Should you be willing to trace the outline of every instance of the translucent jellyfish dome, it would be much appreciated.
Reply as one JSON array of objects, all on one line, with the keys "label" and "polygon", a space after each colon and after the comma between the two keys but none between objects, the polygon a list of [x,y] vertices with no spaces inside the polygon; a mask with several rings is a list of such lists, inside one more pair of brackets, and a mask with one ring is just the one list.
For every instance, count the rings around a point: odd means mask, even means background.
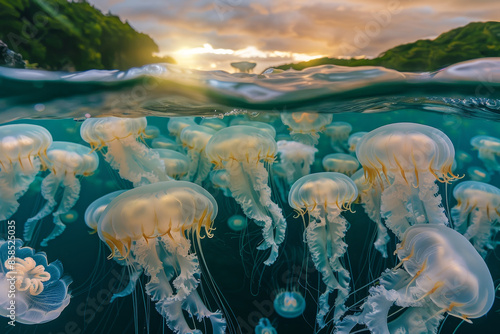
[{"label": "translucent jellyfish dome", "polygon": [[255,121],[253,121],[246,119],[235,119],[231,122],[231,126],[242,125],[254,127],[260,129],[260,130],[268,133],[271,137],[275,138],[276,136],[276,129],[271,125],[267,123]]},{"label": "translucent jellyfish dome", "polygon": [[348,138],[347,145],[348,143],[348,149],[350,153],[354,153],[355,155],[357,145],[360,140],[367,132],[358,132],[351,134]]},{"label": "translucent jellyfish dome", "polygon": [[151,146],[154,148],[164,149],[168,149],[178,151],[183,151],[181,144],[172,139],[168,138],[164,136],[159,136],[151,141]]},{"label": "translucent jellyfish dome", "polygon": [[247,226],[247,218],[243,216],[239,215],[233,215],[228,219],[227,223],[230,229],[237,232],[242,230],[246,228]]},{"label": "translucent jellyfish dome", "polygon": [[314,157],[318,150],[312,146],[294,141],[283,141],[277,141],[278,152],[282,169],[285,170],[287,182],[291,185],[301,177],[310,173],[310,168],[314,161]]},{"label": "translucent jellyfish dome", "polygon": [[352,130],[352,125],[346,122],[336,121],[338,122],[333,122],[329,124],[325,127],[325,133],[331,140],[331,146],[334,151],[340,153],[345,153],[347,149],[347,143],[349,135]]},{"label": "translucent jellyfish dome", "polygon": [[261,318],[255,329],[255,334],[277,334],[277,332],[275,328],[274,328],[268,318]]},{"label": "translucent jellyfish dome", "polygon": [[105,160],[110,164],[112,168],[118,170],[121,177],[132,182],[136,186],[168,180],[163,162],[156,153],[138,141],[144,134],[147,123],[146,118],[128,118],[104,117],[102,118],[89,118],[83,122],[80,131],[81,137],[95,149],[101,149],[105,147],[107,150],[104,154]]},{"label": "translucent jellyfish dome", "polygon": [[262,229],[264,241],[258,248],[260,250],[271,249],[271,254],[264,264],[269,265],[275,262],[278,255],[278,247],[283,241],[286,228],[286,222],[278,205],[271,200],[271,190],[268,184],[268,173],[265,165],[274,162],[277,149],[277,145],[274,139],[266,132],[254,127],[242,125],[222,129],[212,136],[206,147],[206,153],[209,159],[216,165],[215,169],[223,169],[227,171],[229,179],[229,189],[247,217],[254,220]]},{"label": "translucent jellyfish dome", "polygon": [[314,146],[318,143],[319,135],[325,128],[327,124],[331,123],[333,116],[330,114],[326,114],[310,112],[295,112],[291,113],[281,113],[281,119],[284,124],[289,127],[291,136],[295,140],[305,144]]},{"label": "translucent jellyfish dome", "polygon": [[[495,293],[492,277],[485,262],[466,238],[454,230],[442,225],[416,225],[407,229],[396,253],[401,262],[396,268],[386,270],[379,280],[380,284],[370,288],[370,295],[362,307],[362,312],[355,315],[345,317],[337,327],[337,333],[348,333],[357,324],[365,324],[372,333],[435,333],[445,313],[469,322],[473,319],[485,315],[493,305]],[[394,304],[403,307],[408,307],[404,313],[388,324],[387,321],[389,309]],[[402,265],[404,269],[398,269]]]},{"label": "translucent jellyfish dome", "polygon": [[437,194],[439,189],[435,181],[447,183],[458,178],[452,172],[452,167],[455,154],[453,144],[447,136],[439,130],[425,125],[410,123],[395,123],[380,127],[363,136],[357,146],[356,155],[364,170],[366,179],[372,186],[382,189],[381,213],[388,227],[400,238],[406,229],[411,225],[424,223],[439,224],[447,224],[448,222],[441,204],[441,197]]},{"label": "translucent jellyfish dome", "polygon": [[191,125],[186,127],[181,131],[180,140],[185,148],[187,146],[187,151],[190,162],[188,172],[188,179],[193,182],[200,185],[207,177],[212,166],[205,152],[205,148],[209,140],[216,132],[213,128],[200,125]]},{"label": "translucent jellyfish dome", "polygon": [[[61,219],[61,216],[69,212],[74,206],[79,198],[81,186],[80,182],[77,176],[87,176],[91,174],[98,168],[99,162],[98,155],[88,147],[79,144],[68,142],[53,142],[47,151],[48,162],[47,167],[51,172],[44,179],[42,183],[42,196],[47,202],[37,214],[26,221],[24,233],[25,242],[31,240],[33,233],[38,222],[45,217],[52,213],[53,217],[54,229],[41,243],[42,246],[47,246],[48,241],[53,240],[65,230],[66,226]],[[58,208],[53,211],[58,203],[56,199],[57,192],[59,188],[65,188]]]},{"label": "translucent jellyfish dome", "polygon": [[489,172],[482,168],[478,166],[470,166],[467,170],[467,174],[466,174],[471,180],[475,181],[484,182],[488,182],[491,180],[491,176]]},{"label": "translucent jellyfish dome", "polygon": [[160,158],[163,162],[165,166],[165,170],[168,176],[176,180],[181,180],[187,175],[189,170],[190,160],[186,155],[180,152],[168,149],[152,149],[157,152]]},{"label": "translucent jellyfish dome", "polygon": [[332,153],[334,154],[329,154],[324,157],[322,161],[323,168],[328,172],[337,172],[345,174],[349,176],[353,174],[357,171],[359,167],[359,163],[357,159],[350,154],[340,153]]},{"label": "translucent jellyfish dome", "polygon": [[184,128],[192,125],[196,125],[196,122],[195,122],[193,117],[173,117],[169,119],[168,126],[168,130],[171,136],[173,136],[179,139],[181,132]]},{"label": "translucent jellyfish dome", "polygon": [[305,299],[299,292],[295,291],[283,291],[278,293],[274,299],[273,304],[275,310],[281,317],[288,318],[295,318],[299,316],[304,312],[306,305]]},{"label": "translucent jellyfish dome", "polygon": [[17,210],[19,206],[18,200],[28,190],[29,186],[34,180],[42,165],[46,165],[46,151],[52,142],[52,136],[46,129],[40,126],[28,124],[17,124],[13,125],[6,125],[0,126],[0,183],[2,191],[0,193],[0,221],[10,218]]},{"label": "translucent jellyfish dome", "polygon": [[108,245],[112,252],[111,256],[118,256],[124,259],[134,271],[138,267],[150,278],[145,290],[156,304],[156,309],[165,319],[170,329],[177,333],[200,333],[200,331],[191,329],[185,317],[183,310],[200,320],[204,318],[210,319],[214,333],[225,333],[226,323],[220,311],[210,312],[196,290],[199,284],[201,273],[197,256],[190,252],[192,242],[186,236],[192,236],[198,247],[201,247],[199,239],[202,228],[210,238],[213,222],[218,210],[216,201],[207,191],[194,183],[183,181],[174,181],[170,182],[161,182],[136,188],[120,194],[111,201],[100,216],[97,229],[99,237]]},{"label": "translucent jellyfish dome", "polygon": [[201,125],[212,128],[213,129],[216,131],[218,131],[228,126],[227,125],[222,119],[214,118],[205,118],[201,120],[200,125]]},{"label": "translucent jellyfish dome", "polygon": [[494,249],[497,243],[493,240],[498,229],[496,224],[500,223],[500,189],[490,184],[474,181],[466,181],[458,184],[453,191],[453,195],[458,202],[456,206],[452,208],[451,213],[455,230],[463,234],[474,246],[479,253],[484,257],[487,255],[487,251]]},{"label": "translucent jellyfish dome", "polygon": [[484,164],[486,168],[489,172],[496,172],[500,171],[500,166],[497,160],[497,156],[500,156],[500,139],[494,137],[488,136],[476,136],[472,138],[470,142],[473,147],[478,150],[478,157]]},{"label": "translucent jellyfish dome", "polygon": [[347,246],[343,239],[349,223],[341,216],[341,212],[350,208],[351,203],[357,198],[358,194],[356,186],[350,178],[343,174],[331,172],[311,174],[303,177],[294,183],[289,193],[289,205],[303,215],[308,212],[310,220],[305,233],[305,237],[311,256],[316,268],[320,272],[323,281],[326,286],[326,290],[319,298],[318,310],[316,318],[318,324],[322,329],[326,324],[325,317],[330,312],[329,296],[334,290],[338,290],[334,311],[334,319],[338,320],[346,310],[344,304],[349,292],[350,273],[343,267],[341,259],[346,250]]},{"label": "translucent jellyfish dome", "polygon": [[84,218],[86,225],[94,231],[97,232],[98,223],[100,219],[102,214],[111,201],[119,195],[125,192],[127,190],[119,190],[105,195],[99,198],[90,204],[85,211]]},{"label": "translucent jellyfish dome", "polygon": [[[71,297],[67,290],[72,281],[68,276],[63,276],[63,267],[60,261],[55,261],[49,264],[47,259],[47,255],[43,252],[35,252],[31,247],[23,247],[23,241],[18,239],[6,241],[0,238],[0,315],[20,323],[29,325],[46,323],[57,318],[68,305]],[[8,297],[10,293],[15,293],[15,307],[12,313],[12,299]],[[15,249],[15,256],[9,256],[9,251],[12,255],[12,245]]]},{"label": "translucent jellyfish dome", "polygon": [[161,132],[158,127],[151,125],[147,125],[144,131],[146,137],[150,139],[153,139],[159,137],[161,134]]}]

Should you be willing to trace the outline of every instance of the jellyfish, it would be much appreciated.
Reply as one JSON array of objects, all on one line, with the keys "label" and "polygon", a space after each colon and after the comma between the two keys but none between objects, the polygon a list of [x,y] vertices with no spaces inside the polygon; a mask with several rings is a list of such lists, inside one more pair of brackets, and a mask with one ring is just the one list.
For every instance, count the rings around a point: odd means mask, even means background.
[{"label": "jellyfish", "polygon": [[197,184],[201,185],[208,175],[212,166],[205,152],[205,148],[210,138],[217,132],[211,128],[199,125],[186,126],[181,132],[180,139],[184,147],[187,147],[187,151],[190,162],[188,172],[188,179]]},{"label": "jellyfish", "polygon": [[314,157],[318,150],[312,146],[306,145],[302,143],[294,141],[278,141],[277,143],[279,158],[280,156],[281,166],[285,172],[287,180],[290,186],[301,177],[310,174],[310,168],[314,161]]},{"label": "jellyfish", "polygon": [[158,137],[152,140],[151,146],[154,148],[164,149],[168,149],[181,152],[183,151],[182,146],[174,140],[166,137],[164,136],[158,136]]},{"label": "jellyfish", "polygon": [[227,222],[230,229],[236,232],[238,232],[246,228],[247,226],[247,221],[246,217],[239,215],[234,215],[230,217]]},{"label": "jellyfish", "polygon": [[[25,224],[24,237],[25,241],[30,241],[36,226],[39,221],[51,213],[53,214],[53,222],[55,225],[52,231],[41,243],[42,246],[47,246],[48,241],[53,240],[65,230],[66,226],[62,221],[60,216],[69,212],[77,202],[80,192],[80,182],[77,176],[88,176],[98,168],[99,162],[97,154],[89,148],[79,144],[68,142],[53,142],[47,151],[47,156],[49,161],[48,166],[50,174],[46,176],[42,183],[42,196],[47,202],[37,214],[27,220]],[[56,211],[53,211],[57,204],[56,196],[57,192],[60,187],[64,189],[59,206]]]},{"label": "jellyfish", "polygon": [[19,206],[18,199],[25,194],[31,184],[34,180],[42,165],[46,165],[46,151],[52,142],[52,137],[46,129],[40,126],[27,124],[17,124],[13,125],[6,125],[0,126],[0,221],[10,218],[17,210]]},{"label": "jellyfish", "polygon": [[461,150],[457,150],[456,153],[455,158],[457,162],[457,167],[460,169],[464,168],[466,164],[468,164],[472,162],[472,156],[468,153]]},{"label": "jellyfish", "polygon": [[[97,233],[98,223],[107,206],[118,196],[125,192],[127,190],[118,190],[100,197],[89,205],[86,210],[84,216],[85,224],[93,231],[90,233]],[[138,281],[143,272],[141,267],[133,263],[129,264],[126,260],[118,257],[114,257],[115,262],[123,266],[130,266],[129,277],[129,281],[125,288],[121,291],[113,294],[109,302],[113,302],[116,298],[125,297],[129,295],[133,292]],[[114,252],[118,251],[115,247]]]},{"label": "jellyfish", "polygon": [[[370,294],[358,314],[347,316],[337,324],[336,333],[348,333],[357,324],[365,324],[372,333],[436,333],[444,313],[469,322],[486,314],[493,304],[495,296],[493,281],[487,266],[482,258],[464,236],[452,229],[442,225],[421,224],[409,227],[405,232],[396,252],[401,262],[393,269],[387,269],[378,280],[379,284],[370,288]],[[387,320],[389,310],[393,304],[406,308],[403,314],[388,324]]]},{"label": "jellyfish", "polygon": [[[14,325],[14,321],[27,325],[36,324],[42,324],[56,319],[69,304],[71,296],[67,290],[72,281],[68,276],[63,276],[63,266],[59,260],[48,264],[47,255],[43,252],[35,252],[31,247],[23,247],[23,241],[19,239],[11,240],[0,239],[0,315],[11,319]],[[11,294],[15,294],[15,299],[10,298]]]},{"label": "jellyfish", "polygon": [[270,322],[269,319],[265,318],[261,318],[259,321],[259,322],[255,329],[255,334],[277,334],[277,332]]},{"label": "jellyfish", "polygon": [[210,177],[213,187],[216,188],[221,189],[225,197],[232,197],[232,194],[230,188],[229,190],[230,184],[230,178],[229,173],[225,170],[215,170],[210,173]]},{"label": "jellyfish", "polygon": [[145,136],[148,138],[153,139],[158,138],[161,134],[161,133],[158,127],[151,125],[147,125],[144,131]]},{"label": "jellyfish", "polygon": [[226,127],[227,127],[227,125],[223,120],[216,118],[205,118],[201,120],[200,125],[212,128],[213,129],[216,131],[218,131]]},{"label": "jellyfish", "polygon": [[390,238],[387,232],[387,228],[383,224],[380,210],[381,206],[381,192],[379,188],[373,187],[366,181],[364,170],[360,169],[350,177],[357,186],[360,201],[367,215],[377,226],[377,234],[374,242],[374,246],[377,251],[379,251],[384,258],[388,258],[387,247],[387,243],[389,242]]},{"label": "jellyfish", "polygon": [[493,240],[496,233],[500,228],[496,225],[500,223],[500,189],[492,185],[485,183],[474,181],[465,181],[457,185],[452,192],[458,203],[451,210],[451,214],[455,229],[462,234],[472,243],[478,252],[483,258],[487,255],[487,251],[494,249],[497,243]]},{"label": "jellyfish", "polygon": [[242,120],[237,121],[239,122],[231,122],[231,126],[238,125],[242,125],[251,126],[257,128],[258,128],[262,131],[267,132],[271,137],[275,138],[276,136],[276,130],[272,125],[265,123],[256,121],[252,121],[244,119]]},{"label": "jellyfish", "polygon": [[467,174],[471,180],[481,182],[488,182],[491,180],[491,176],[489,172],[482,168],[477,166],[470,166],[467,170]]},{"label": "jellyfish", "polygon": [[473,137],[470,142],[473,147],[478,150],[478,157],[484,164],[489,173],[500,172],[500,166],[497,160],[497,156],[500,156],[500,139],[494,137],[482,135]]},{"label": "jellyfish", "polygon": [[67,213],[60,215],[60,218],[62,222],[66,224],[75,222],[78,218],[79,216],[77,211],[73,210],[69,210]]},{"label": "jellyfish", "polygon": [[331,123],[333,115],[327,114],[304,112],[295,112],[293,113],[281,113],[281,119],[284,124],[289,127],[291,136],[295,140],[307,145],[314,146],[318,143],[319,135],[325,128],[327,124]]},{"label": "jellyfish", "polygon": [[349,135],[352,130],[351,124],[344,122],[333,122],[325,127],[325,133],[330,139],[331,146],[334,152],[341,153],[346,153],[348,149],[348,141]]},{"label": "jellyfish", "polygon": [[114,170],[118,170],[120,176],[124,179],[131,181],[135,187],[146,184],[169,180],[170,179],[165,172],[165,166],[157,153],[147,147],[142,143],[138,142],[138,138],[143,134],[147,124],[146,118],[127,118],[106,117],[102,118],[89,118],[83,122],[80,130],[83,140],[90,144],[93,149],[100,149],[107,148],[104,157]]},{"label": "jellyfish", "polygon": [[190,159],[184,154],[180,152],[168,149],[152,149],[158,154],[160,158],[163,162],[165,166],[165,171],[168,176],[173,179],[178,180],[183,179],[187,174],[189,170]]},{"label": "jellyfish", "polygon": [[381,213],[387,226],[399,239],[410,225],[426,223],[435,224],[448,224],[441,201],[436,180],[447,183],[459,178],[451,172],[455,153],[453,145],[449,138],[439,130],[425,125],[410,123],[395,123],[380,127],[363,136],[357,146],[356,154],[365,172],[365,177],[372,187],[378,187],[381,191]]},{"label": "jellyfish", "polygon": [[283,291],[278,293],[274,299],[273,304],[275,310],[281,317],[286,318],[295,318],[301,315],[305,311],[306,303],[304,297],[297,291]]},{"label": "jellyfish", "polygon": [[271,190],[268,184],[268,172],[264,164],[269,164],[274,162],[277,146],[276,142],[267,132],[245,125],[226,127],[212,136],[206,147],[206,153],[209,159],[216,165],[215,169],[223,169],[227,171],[230,181],[228,185],[233,197],[240,205],[245,215],[256,222],[256,224],[262,227],[263,243],[258,246],[258,250],[272,249],[264,265],[271,265],[277,259],[279,246],[283,241],[286,228],[286,222],[278,205],[271,200]]},{"label": "jellyfish", "polygon": [[212,325],[213,333],[225,333],[226,323],[220,311],[211,312],[204,304],[197,291],[201,273],[199,261],[195,253],[191,253],[191,241],[186,236],[191,235],[201,250],[200,238],[201,230],[205,230],[206,236],[211,237],[212,225],[218,210],[216,201],[208,192],[196,184],[185,181],[175,181],[173,182],[161,182],[132,189],[120,194],[110,202],[100,216],[97,229],[100,239],[106,243],[111,251],[110,257],[120,257],[133,268],[141,268],[149,279],[144,290],[156,304],[156,309],[164,318],[170,329],[177,333],[201,333],[200,331],[191,329],[186,320],[183,310],[200,321],[204,318],[209,318]]},{"label": "jellyfish", "polygon": [[367,132],[358,132],[351,134],[348,138],[347,144],[349,153],[354,154],[355,154],[357,145],[359,141]]},{"label": "jellyfish", "polygon": [[176,138],[178,143],[180,143],[180,135],[183,129],[186,127],[193,125],[197,125],[193,117],[174,117],[169,119],[168,126],[168,130],[171,136],[177,137]]},{"label": "jellyfish", "polygon": [[327,172],[337,172],[342,173],[348,176],[350,176],[356,172],[359,167],[359,163],[357,159],[350,154],[340,153],[332,153],[334,154],[329,154],[324,157],[322,161],[323,167]]},{"label": "jellyfish", "polygon": [[358,194],[356,186],[350,178],[343,174],[332,172],[324,172],[304,176],[294,183],[289,193],[289,205],[303,215],[308,213],[310,220],[305,233],[305,239],[316,269],[321,273],[322,279],[326,286],[326,291],[320,296],[316,320],[321,329],[326,325],[325,318],[329,311],[329,295],[335,290],[339,290],[335,302],[334,319],[338,320],[346,310],[344,304],[349,292],[350,273],[342,266],[341,259],[346,250],[347,246],[343,239],[349,223],[340,213],[344,210],[350,210],[350,205],[357,198]]}]

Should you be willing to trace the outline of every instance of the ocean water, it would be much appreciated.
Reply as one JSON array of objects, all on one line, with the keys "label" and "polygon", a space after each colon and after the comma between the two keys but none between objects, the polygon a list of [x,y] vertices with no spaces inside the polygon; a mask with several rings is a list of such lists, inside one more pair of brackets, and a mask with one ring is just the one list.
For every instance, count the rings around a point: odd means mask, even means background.
[{"label": "ocean water", "polygon": [[[156,126],[162,135],[176,141],[168,132],[168,122],[177,117],[191,117],[197,124],[215,119],[228,125],[243,121],[265,122],[276,129],[276,139],[290,139],[290,132],[280,115],[295,112],[331,114],[333,121],[349,122],[352,127],[351,133],[373,130],[387,124],[405,122],[424,124],[439,129],[451,139],[456,152],[469,154],[470,160],[458,161],[455,172],[463,178],[448,185],[438,184],[446,214],[457,202],[451,194],[456,183],[476,178],[471,167],[486,168],[469,142],[477,135],[500,137],[500,58],[490,58],[460,63],[433,73],[404,73],[377,67],[351,68],[328,66],[276,73],[271,70],[261,74],[231,74],[221,71],[198,71],[157,64],[127,71],[90,71],[79,73],[66,73],[0,68],[0,124],[35,124],[45,127],[56,141],[67,141],[89,146],[80,136],[80,127],[85,119],[109,116],[133,118],[146,116],[148,126]],[[223,306],[230,333],[252,333],[260,318],[267,317],[279,333],[330,333],[335,329],[329,313],[327,328],[319,329],[315,323],[318,299],[324,287],[304,243],[305,221],[289,206],[286,182],[277,178],[271,164],[268,168],[272,200],[283,210],[287,225],[285,241],[281,244],[276,262],[271,266],[263,265],[269,251],[255,250],[262,240],[261,228],[248,219],[248,227],[240,231],[231,231],[226,221],[235,214],[245,215],[238,203],[207,179],[201,185],[215,197],[219,209],[214,224],[213,238],[202,238],[201,243],[205,261],[199,293],[212,312]],[[79,216],[61,235],[44,247],[39,244],[53,228],[52,214],[41,221],[27,246],[46,253],[50,262],[60,260],[73,281],[70,287],[71,301],[58,318],[46,324],[9,326],[6,319],[0,326],[0,333],[171,333],[145,291],[148,278],[142,275],[131,295],[110,302],[111,295],[124,287],[129,270],[108,258],[109,248],[85,225],[84,212],[94,200],[116,190],[133,188],[132,183],[121,178],[99,152],[100,166],[92,175],[79,177],[81,184],[80,198],[74,208]],[[385,269],[394,267],[398,262],[392,252],[397,248],[394,234],[388,245],[389,257],[385,260],[372,246],[376,228],[359,204],[353,204],[352,211],[342,213],[349,223],[345,238],[348,247],[342,262],[351,274],[351,293],[346,303],[351,314],[358,311],[371,286]],[[470,324],[451,316],[446,317],[438,329],[438,333],[495,333],[500,325],[500,302],[497,297],[489,313]],[[17,237],[22,238],[25,221],[42,208],[41,183],[49,171],[41,171],[21,200],[19,209],[10,219],[15,221]],[[306,308],[302,316],[292,319],[283,318],[271,307],[274,296],[283,289],[297,290],[306,298]],[[321,132],[311,173],[324,171],[321,162],[324,156],[333,152],[329,137]],[[500,282],[500,247],[489,252],[485,259],[496,287]],[[488,183],[500,188],[500,174],[491,173]],[[212,332],[208,321],[195,324],[205,333]],[[7,237],[7,224],[1,223],[0,232],[3,239]],[[146,147],[153,147],[153,138],[143,138]],[[179,152],[187,149],[177,145]],[[399,311],[395,306],[390,313]]]}]

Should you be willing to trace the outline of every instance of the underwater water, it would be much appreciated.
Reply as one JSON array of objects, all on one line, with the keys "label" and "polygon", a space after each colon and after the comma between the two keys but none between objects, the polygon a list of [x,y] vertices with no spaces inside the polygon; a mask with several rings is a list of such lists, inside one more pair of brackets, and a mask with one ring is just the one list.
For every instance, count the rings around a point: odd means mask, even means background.
[{"label": "underwater water", "polygon": [[[196,290],[208,311],[221,310],[229,333],[253,333],[262,318],[267,318],[278,333],[333,333],[340,318],[361,313],[364,302],[386,269],[398,266],[397,244],[403,239],[389,228],[386,256],[374,246],[378,229],[354,195],[331,208],[346,227],[334,243],[333,236],[323,236],[326,243],[347,244],[343,254],[326,247],[329,253],[338,252],[335,278],[347,273],[344,313],[334,305],[340,289],[332,289],[323,325],[317,322],[321,296],[328,290],[309,249],[314,245],[305,229],[316,219],[313,212],[300,214],[288,199],[292,186],[301,176],[325,172],[332,164],[324,164],[323,158],[336,152],[357,157],[345,134],[331,124],[344,121],[352,126],[348,133],[369,132],[393,123],[416,123],[438,129],[448,137],[454,148],[453,179],[436,181],[447,225],[456,226],[451,210],[459,204],[452,191],[461,182],[475,180],[500,188],[499,149],[490,154],[495,162],[478,157],[479,149],[470,144],[474,136],[500,137],[500,59],[489,58],[458,64],[434,73],[405,73],[374,67],[351,68],[328,66],[279,73],[231,74],[220,71],[201,72],[168,65],[151,65],[127,71],[96,71],[65,73],[0,68],[0,127],[16,124],[38,125],[49,131],[53,142],[69,142],[84,146],[89,157],[95,153],[98,164],[89,160],[76,175],[79,187],[69,177],[61,179],[59,188],[51,188],[56,205],[35,224],[24,224],[42,210],[48,198],[41,193],[50,180],[71,173],[57,168],[57,152],[40,152],[41,166],[18,201],[20,206],[0,224],[0,237],[5,240],[13,233],[36,252],[45,251],[48,262],[59,260],[72,282],[69,286],[70,301],[55,319],[43,324],[8,324],[8,317],[1,326],[1,333],[172,333],[172,327],[157,310],[161,302],[150,282],[152,264],[144,264],[143,254],[157,250],[165,272],[173,271],[166,283],[181,291],[174,282],[184,261],[199,264],[199,271],[185,279],[187,301]],[[493,290],[494,304],[487,313],[468,322],[449,311],[433,310],[426,320],[430,324],[443,315],[435,330],[440,333],[496,333],[500,320],[499,291]],[[183,212],[199,205],[207,206],[185,233],[171,236],[198,257],[196,261],[180,251],[173,260],[168,256],[169,245],[151,244],[151,240],[171,232],[157,230],[146,232],[148,220],[175,220],[175,209]],[[500,222],[494,218],[500,209],[500,200],[487,210],[492,233],[478,258],[483,257],[496,288],[500,283],[500,249],[496,235]],[[275,297],[285,290],[298,292],[307,305],[297,317],[282,316],[287,313],[276,309]],[[134,189],[112,202],[92,228],[84,214],[94,201],[114,191]],[[174,317],[185,318],[188,325],[209,334],[219,321],[216,315],[197,322],[181,304]],[[161,186],[177,182],[182,189],[171,205],[162,211],[155,199],[177,186]],[[394,304],[386,317],[389,323],[414,306]],[[52,214],[65,197],[79,198],[62,216]],[[298,165],[286,164],[286,148],[304,154]],[[98,120],[110,116],[134,119],[109,126]],[[166,156],[152,149],[170,149],[180,153],[184,162]],[[135,274],[137,281],[128,295],[112,297],[124,289]],[[201,194],[195,204],[184,202],[186,191]],[[126,245],[125,239],[139,240],[138,235],[149,242]],[[254,187],[246,192],[235,186],[246,182]],[[290,308],[303,300],[290,298],[284,303]],[[53,231],[58,216],[65,229]],[[158,215],[153,219],[146,211],[154,206]],[[369,332],[362,323],[352,331]],[[135,246],[152,247],[142,254]],[[112,249],[122,255],[109,260]],[[2,194],[12,191],[0,182]],[[133,225],[145,224],[140,232],[134,231]],[[77,152],[76,146],[69,147],[66,154]],[[283,141],[300,143],[291,148]],[[350,177],[352,171],[337,170]],[[123,217],[130,209],[130,222]],[[406,210],[418,210],[406,203]],[[458,254],[469,249],[459,246]],[[415,190],[423,178],[412,185]]]}]

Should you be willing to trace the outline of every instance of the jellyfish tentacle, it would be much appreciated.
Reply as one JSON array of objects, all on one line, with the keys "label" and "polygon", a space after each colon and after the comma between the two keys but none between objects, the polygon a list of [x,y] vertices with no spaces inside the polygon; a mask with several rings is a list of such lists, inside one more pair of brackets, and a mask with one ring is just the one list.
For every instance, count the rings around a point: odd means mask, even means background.
[{"label": "jellyfish tentacle", "polygon": [[318,312],[316,317],[318,325],[322,328],[326,325],[325,321],[325,317],[328,313],[330,308],[328,301],[329,295],[336,289],[340,287],[340,284],[335,276],[328,257],[329,240],[328,240],[327,235],[326,220],[319,214],[319,209],[314,210],[318,210],[317,214],[311,211],[311,216],[315,219],[310,221],[305,233],[306,241],[314,264],[316,268],[321,274],[322,279],[326,286],[326,291],[322,293],[319,299]]},{"label": "jellyfish tentacle", "polygon": [[171,180],[165,172],[165,167],[164,163],[160,158],[158,153],[149,149],[145,146],[137,141],[135,137],[131,136],[118,140],[111,141],[107,143],[107,152],[104,156],[106,161],[110,164],[112,168],[118,170],[120,176],[125,179],[129,180],[133,183],[135,187],[146,184],[162,181]]},{"label": "jellyfish tentacle", "polygon": [[136,269],[135,266],[129,277],[129,281],[126,287],[121,291],[113,294],[110,300],[110,304],[111,303],[117,298],[119,298],[127,296],[131,294],[135,289],[136,284],[138,280],[143,272],[144,271],[140,268]]},{"label": "jellyfish tentacle", "polygon": [[371,194],[366,194],[361,191],[362,203],[365,211],[370,219],[376,223],[377,228],[377,232],[376,239],[374,243],[375,249],[381,253],[382,257],[386,258],[388,257],[387,250],[387,243],[389,242],[390,238],[387,232],[387,229],[383,223],[380,210],[381,205],[380,198],[380,190],[372,188],[368,190]]},{"label": "jellyfish tentacle", "polygon": [[197,316],[198,321],[200,321],[204,318],[209,318],[211,322],[212,326],[212,332],[215,334],[222,334],[226,333],[226,322],[222,314],[219,310],[212,312],[208,309],[202,301],[197,291],[192,292],[183,303],[183,307],[189,314]]},{"label": "jellyfish tentacle", "polygon": [[278,247],[284,239],[284,235],[286,228],[286,224],[280,208],[271,200],[271,191],[267,183],[268,177],[268,173],[263,163],[259,161],[251,167],[249,162],[230,160],[225,164],[225,168],[231,176],[231,180],[229,188],[235,199],[241,206],[245,215],[254,220],[258,225],[262,227],[262,233],[264,241],[257,249],[262,250],[271,248],[271,253],[268,258],[263,264],[270,265],[275,262],[278,255]]},{"label": "jellyfish tentacle", "polygon": [[34,216],[28,219],[25,224],[24,237],[25,241],[30,241],[37,224],[40,220],[49,215],[53,210],[57,204],[55,197],[58,189],[62,182],[61,175],[56,175],[55,173],[51,173],[42,181],[41,190],[42,197],[47,201],[40,211]]},{"label": "jellyfish tentacle", "polygon": [[410,227],[410,222],[412,218],[408,212],[406,199],[410,198],[411,192],[410,188],[405,184],[397,182],[393,182],[392,184],[385,188],[381,196],[381,214],[388,228],[399,238],[403,235],[406,229]]},{"label": "jellyfish tentacle", "polygon": [[62,183],[64,190],[60,204],[57,210],[53,214],[53,222],[55,226],[52,232],[41,242],[41,246],[47,246],[48,241],[52,240],[63,233],[66,227],[66,226],[61,220],[59,216],[66,213],[73,208],[79,198],[80,191],[81,187],[80,182],[73,173],[66,173]]},{"label": "jellyfish tentacle", "polygon": [[332,271],[336,272],[338,276],[338,284],[339,282],[337,297],[335,301],[334,320],[338,320],[346,311],[345,302],[349,293],[350,274],[342,265],[340,261],[346,250],[347,246],[343,239],[347,230],[348,221],[340,215],[340,210],[336,209],[327,208],[328,236],[329,241],[327,246],[328,246],[329,262]]}]

